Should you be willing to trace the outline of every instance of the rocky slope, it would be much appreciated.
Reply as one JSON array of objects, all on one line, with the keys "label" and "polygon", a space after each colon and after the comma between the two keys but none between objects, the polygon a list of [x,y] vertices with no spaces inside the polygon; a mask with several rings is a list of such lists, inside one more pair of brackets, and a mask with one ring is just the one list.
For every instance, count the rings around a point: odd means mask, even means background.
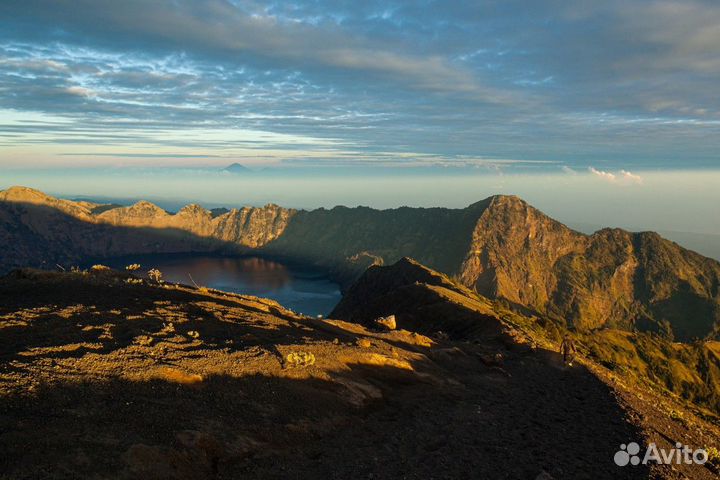
[{"label": "rocky slope", "polygon": [[347,286],[370,265],[392,263],[406,256],[459,279],[465,285],[489,297],[563,321],[584,332],[606,327],[659,332],[683,341],[720,334],[720,263],[682,248],[650,232],[632,233],[617,229],[604,229],[592,235],[577,233],[514,196],[494,196],[463,209],[428,208],[401,208],[381,211],[363,207],[293,211],[271,205],[261,208],[245,208],[215,215],[197,206],[188,206],[173,216],[146,201],[130,207],[116,208],[54,199],[34,190],[18,187],[0,193],[0,244],[7,247],[0,257],[0,269],[18,266],[77,262],[80,258],[146,253],[220,250],[229,252],[248,251],[288,257],[325,267]]},{"label": "rocky slope", "polygon": [[[557,346],[532,329],[536,323],[506,310],[408,259],[392,267],[373,269],[372,277],[352,288],[343,309],[352,316],[351,304],[374,304],[356,318],[364,322],[396,301],[400,330],[382,332],[344,321],[297,316],[272,301],[211,290],[149,283],[115,272],[64,273],[18,270],[0,282],[0,478],[227,479],[232,478],[425,479],[430,478],[547,479],[715,478],[710,466],[618,467],[611,461],[620,443],[658,441],[664,447],[678,440],[695,447],[720,442],[717,425],[699,418],[669,398],[656,398],[651,390],[641,390],[590,361],[565,369],[553,351]],[[421,304],[407,299],[417,292],[405,289],[413,284],[429,293]],[[682,413],[682,421],[669,417],[666,405]],[[417,325],[435,338],[405,329]],[[454,338],[436,334],[440,330],[450,331]],[[475,322],[483,328],[466,328]]]},{"label": "rocky slope", "polygon": [[652,232],[632,233],[617,229],[603,229],[591,235],[580,234],[551,219],[516,197],[495,197],[479,219],[472,235],[472,248],[460,268],[460,280],[467,285],[475,285],[480,292],[526,306],[559,319],[566,319],[582,331],[604,326],[628,328],[636,326],[643,330],[670,330],[679,340],[702,337],[716,330],[720,320],[720,263],[684,249]]}]

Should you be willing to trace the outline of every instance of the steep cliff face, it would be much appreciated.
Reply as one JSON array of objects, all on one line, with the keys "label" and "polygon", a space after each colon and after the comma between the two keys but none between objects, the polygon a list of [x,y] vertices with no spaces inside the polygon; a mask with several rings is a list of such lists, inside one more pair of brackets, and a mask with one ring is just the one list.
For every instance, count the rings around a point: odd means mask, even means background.
[{"label": "steep cliff face", "polygon": [[23,187],[14,187],[0,193],[0,243],[5,251],[0,256],[0,269],[32,265],[51,267],[56,263],[78,262],[86,257],[103,257],[132,254],[222,250],[237,252],[262,246],[278,237],[296,211],[271,205],[260,208],[247,207],[239,210],[234,209],[217,216],[196,205],[188,205],[174,215],[149,202],[142,201],[128,207],[109,208],[88,202],[73,202],[53,198],[35,190]]},{"label": "steep cliff face", "polygon": [[706,336],[720,320],[720,297],[717,292],[720,281],[720,264],[683,248],[650,232],[632,233],[617,229],[605,229],[588,236],[571,230],[541,213],[517,197],[500,196],[493,198],[478,220],[472,235],[471,247],[460,269],[460,278],[465,285],[474,286],[485,295],[506,300],[567,321],[583,331],[605,326],[672,331],[680,340]]},{"label": "steep cliff face", "polygon": [[548,292],[554,285],[551,267],[563,256],[583,245],[587,241],[584,236],[547,217],[518,198],[509,196],[496,196],[491,199],[488,206],[479,217],[472,234],[471,246],[460,268],[460,280],[467,285],[475,285],[486,294],[493,296],[501,296],[513,302],[524,305],[545,305],[549,299]]},{"label": "steep cliff face", "polygon": [[260,208],[245,207],[239,210],[235,209],[212,220],[214,237],[224,241],[238,243],[244,246],[255,248],[263,247],[281,236],[289,224],[292,217],[296,214],[296,210],[283,208],[273,204]]},{"label": "steep cliff face", "polygon": [[174,215],[170,214],[153,204],[145,201],[141,201],[129,207],[114,208],[97,215],[92,219],[96,222],[126,227],[143,227],[173,229],[184,231],[201,238],[208,238],[246,247],[258,248],[277,238],[284,230],[295,211],[270,204],[261,208],[245,207],[241,209],[234,209],[216,216],[209,211],[196,204],[187,205]]}]

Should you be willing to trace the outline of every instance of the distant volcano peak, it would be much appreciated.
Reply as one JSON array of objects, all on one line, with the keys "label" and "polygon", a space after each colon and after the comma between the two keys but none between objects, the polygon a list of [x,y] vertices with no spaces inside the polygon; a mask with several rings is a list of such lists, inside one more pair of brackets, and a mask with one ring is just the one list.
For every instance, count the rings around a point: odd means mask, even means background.
[{"label": "distant volcano peak", "polygon": [[222,171],[232,173],[250,173],[253,171],[241,164],[236,162],[229,165],[222,170]]}]

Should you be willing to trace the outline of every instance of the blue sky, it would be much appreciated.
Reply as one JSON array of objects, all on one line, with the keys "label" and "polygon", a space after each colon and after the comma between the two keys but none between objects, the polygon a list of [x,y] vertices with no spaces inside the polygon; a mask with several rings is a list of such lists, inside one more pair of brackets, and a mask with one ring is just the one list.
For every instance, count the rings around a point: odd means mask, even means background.
[{"label": "blue sky", "polygon": [[[287,206],[309,208],[339,204],[387,207],[402,205],[462,206],[499,192],[517,194],[567,222],[720,234],[720,39],[720,4],[715,0],[613,0],[343,1],[269,2],[225,0],[3,0],[0,4],[0,188],[20,183],[65,196],[147,197],[231,205],[276,202]],[[266,174],[244,179],[220,175],[216,169],[233,162],[284,173],[276,178]]]},{"label": "blue sky", "polygon": [[720,6],[715,0],[499,1],[419,1],[415,2],[341,1],[276,2],[224,1],[4,0],[0,5],[0,145],[2,166],[184,165],[241,163],[278,165],[475,165],[491,168],[595,169],[621,175],[620,170],[717,168],[720,139]]}]

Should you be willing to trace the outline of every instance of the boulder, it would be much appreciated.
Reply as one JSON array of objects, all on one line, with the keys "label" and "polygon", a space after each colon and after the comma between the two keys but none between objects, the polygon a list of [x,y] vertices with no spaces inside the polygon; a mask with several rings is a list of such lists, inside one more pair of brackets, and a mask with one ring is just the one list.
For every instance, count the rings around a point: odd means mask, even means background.
[{"label": "boulder", "polygon": [[383,329],[390,330],[395,330],[397,327],[395,315],[390,315],[383,317],[377,318],[374,322],[377,326]]}]

